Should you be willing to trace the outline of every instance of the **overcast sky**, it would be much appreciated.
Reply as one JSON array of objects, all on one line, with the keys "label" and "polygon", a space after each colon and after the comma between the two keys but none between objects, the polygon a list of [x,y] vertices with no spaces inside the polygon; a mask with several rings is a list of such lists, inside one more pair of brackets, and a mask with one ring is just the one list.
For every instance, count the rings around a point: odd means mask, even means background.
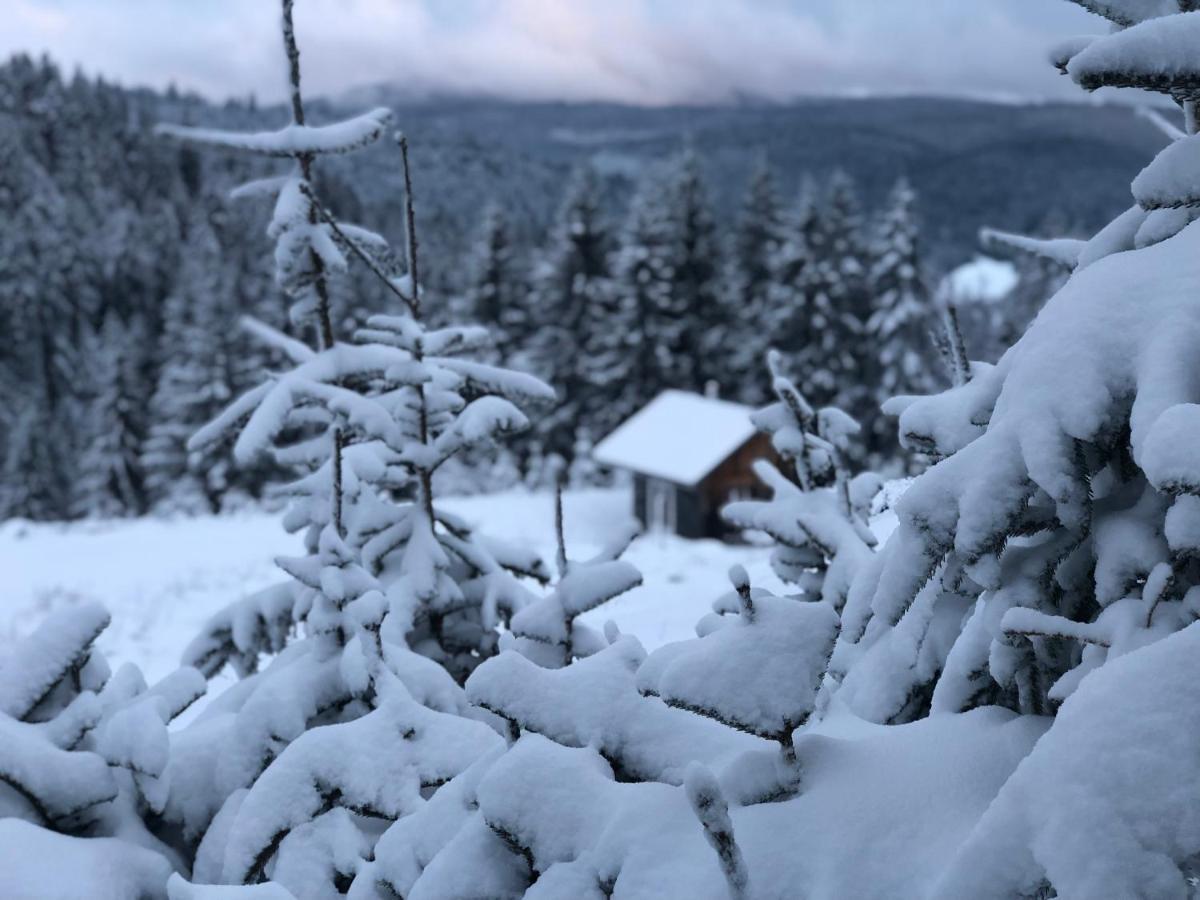
[{"label": "overcast sky", "polygon": [[[325,95],[380,82],[404,83],[413,89],[495,94],[522,99],[609,100],[645,104],[722,101],[748,95],[784,101],[805,94],[841,92],[964,94],[1002,98],[1076,98],[1082,95],[1045,63],[1046,48],[1065,36],[1103,30],[1103,23],[1064,0],[297,0],[296,17],[308,90]],[[253,92],[266,101],[282,97],[282,52],[277,28],[278,0],[3,0],[0,52],[47,52],[62,63],[129,84],[176,85],[219,98]]]}]

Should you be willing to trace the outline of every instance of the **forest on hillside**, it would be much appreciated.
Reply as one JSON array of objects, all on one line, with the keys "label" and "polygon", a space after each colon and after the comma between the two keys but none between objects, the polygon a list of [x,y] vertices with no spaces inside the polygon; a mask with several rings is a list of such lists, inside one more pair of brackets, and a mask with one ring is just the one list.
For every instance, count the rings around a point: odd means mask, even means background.
[{"label": "forest on hillside", "polygon": [[[546,459],[585,460],[591,446],[663,389],[716,390],[725,398],[759,403],[769,388],[760,366],[769,344],[792,358],[815,402],[836,402],[869,423],[871,460],[901,468],[892,428],[876,411],[886,397],[943,383],[944,367],[928,335],[936,326],[937,249],[922,232],[921,198],[903,175],[883,193],[866,195],[846,171],[783,172],[763,146],[741,157],[740,169],[713,163],[710,144],[680,139],[675,149],[631,173],[591,154],[542,175],[557,195],[542,212],[504,201],[502,190],[454,216],[440,179],[430,179],[422,203],[433,321],[474,320],[494,331],[493,359],[533,370],[561,389],[547,417],[481,479],[466,468],[442,475],[460,492],[491,484],[547,484]],[[52,519],[219,509],[260,497],[277,472],[268,465],[233,466],[221,452],[188,453],[185,439],[276,360],[239,322],[245,315],[300,336],[270,275],[259,201],[230,199],[230,188],[261,171],[261,161],[224,154],[202,154],[152,134],[157,120],[253,125],[281,114],[246,102],[214,107],[195,97],[130,90],[61,72],[50,62],[17,56],[0,69],[0,139],[7,160],[0,208],[0,325],[11,338],[0,352],[0,383],[15,401],[0,410],[0,518]],[[381,223],[383,233],[400,233],[396,158],[376,149],[365,175],[334,160],[319,176],[332,210]],[[992,360],[1021,331],[1065,269],[1022,258],[1022,284],[1000,307],[964,309],[963,326],[975,356]],[[381,306],[360,272],[350,272],[333,314],[349,330]],[[580,465],[577,479],[596,478],[591,466]]]}]

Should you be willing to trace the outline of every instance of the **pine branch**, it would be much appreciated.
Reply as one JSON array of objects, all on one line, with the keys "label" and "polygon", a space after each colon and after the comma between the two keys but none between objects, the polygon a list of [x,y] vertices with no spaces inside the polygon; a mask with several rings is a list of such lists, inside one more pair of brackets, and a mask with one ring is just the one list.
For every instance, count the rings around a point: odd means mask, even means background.
[{"label": "pine branch", "polygon": [[367,268],[381,283],[407,307],[416,319],[419,315],[419,308],[415,296],[410,296],[401,290],[372,257],[362,249],[358,242],[347,236],[337,221],[327,209],[319,203],[310,185],[306,182],[301,189],[319,216],[337,237]]},{"label": "pine branch", "polygon": [[556,545],[556,565],[560,579],[567,574],[568,566],[565,537],[563,506],[563,489],[566,478],[566,469],[559,465],[555,479],[555,523]]},{"label": "pine branch", "polygon": [[943,315],[943,321],[945,336],[945,346],[948,360],[951,367],[952,382],[956,387],[965,385],[971,381],[971,373],[970,364],[965,346],[965,342],[959,323],[957,307],[952,303],[945,303]]},{"label": "pine branch", "polygon": [[684,787],[690,805],[704,831],[706,840],[716,853],[729,890],[731,900],[741,900],[749,896],[749,875],[744,858],[737,844],[727,802],[716,779],[711,772],[700,763],[693,763],[686,772]]},{"label": "pine branch", "polygon": [[405,191],[405,214],[407,258],[411,292],[415,319],[420,317],[420,283],[418,275],[418,242],[415,224],[415,210],[407,138],[403,133],[397,132],[395,137],[401,153]]}]

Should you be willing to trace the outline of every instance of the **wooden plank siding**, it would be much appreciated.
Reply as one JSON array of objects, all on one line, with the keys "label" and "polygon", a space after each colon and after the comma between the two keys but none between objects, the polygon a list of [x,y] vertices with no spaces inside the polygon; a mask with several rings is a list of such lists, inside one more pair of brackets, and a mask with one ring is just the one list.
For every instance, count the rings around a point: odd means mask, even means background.
[{"label": "wooden plank siding", "polygon": [[778,460],[767,435],[755,434],[694,487],[682,486],[634,472],[633,487],[634,513],[644,528],[650,529],[656,512],[651,509],[655,484],[674,489],[675,533],[688,538],[732,539],[737,534],[720,519],[720,508],[736,497],[768,498],[770,493],[755,476],[752,466],[757,459]]},{"label": "wooden plank siding", "polygon": [[760,459],[778,460],[767,435],[758,432],[741,446],[705,478],[698,487],[706,513],[706,536],[728,538],[735,534],[720,517],[720,509],[734,498],[768,499],[772,493],[757,478],[753,470],[753,463]]}]

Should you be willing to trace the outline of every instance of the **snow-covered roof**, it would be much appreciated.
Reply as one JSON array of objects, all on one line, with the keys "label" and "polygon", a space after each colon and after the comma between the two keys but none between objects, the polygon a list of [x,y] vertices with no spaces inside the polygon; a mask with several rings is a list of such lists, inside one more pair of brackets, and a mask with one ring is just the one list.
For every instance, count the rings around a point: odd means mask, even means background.
[{"label": "snow-covered roof", "polygon": [[743,405],[677,390],[666,390],[597,445],[592,455],[602,465],[631,470],[686,486],[696,485],[756,433],[750,418],[752,408]]}]

